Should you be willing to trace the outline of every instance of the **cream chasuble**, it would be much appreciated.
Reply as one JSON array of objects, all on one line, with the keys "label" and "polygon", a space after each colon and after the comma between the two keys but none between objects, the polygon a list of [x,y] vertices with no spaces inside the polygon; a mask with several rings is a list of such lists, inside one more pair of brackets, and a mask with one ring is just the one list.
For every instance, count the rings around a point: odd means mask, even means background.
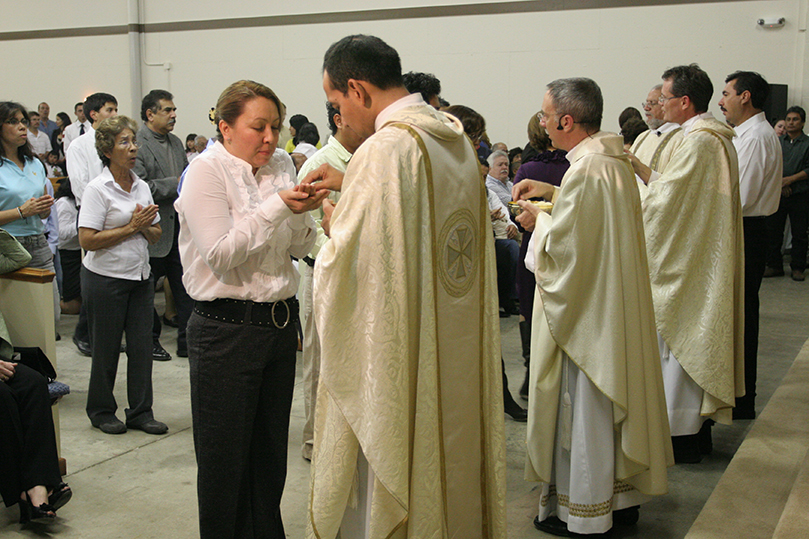
[{"label": "cream chasuble", "polygon": [[658,331],[683,369],[704,391],[700,415],[728,425],[731,421],[731,411],[736,399],[744,394],[744,259],[742,213],[739,193],[738,162],[732,140],[734,131],[712,117],[695,121],[661,175],[642,191],[646,240],[656,320]]},{"label": "cream chasuble", "polygon": [[347,168],[341,198],[333,217],[330,241],[321,249],[315,269],[315,314],[322,347],[321,377],[317,395],[308,538],[335,538],[347,507],[356,505],[358,452],[362,451],[374,478],[368,538],[505,538],[505,457],[499,327],[494,246],[485,190],[480,180],[477,158],[458,121],[425,106],[411,106],[393,113],[382,127],[359,148]]},{"label": "cream chasuble", "polygon": [[630,152],[634,154],[640,161],[655,171],[662,172],[670,160],[673,154],[682,142],[683,136],[682,129],[678,128],[662,134],[658,136],[654,130],[649,130],[641,134],[637,139],[631,148]]},{"label": "cream chasuble", "polygon": [[[552,218],[542,215],[532,236],[537,292],[534,308],[530,378],[526,479],[548,483],[552,480],[554,445],[566,433],[557,431],[557,420],[565,412],[559,408],[565,354],[611,402],[615,453],[614,479],[627,483],[645,494],[664,494],[667,490],[666,467],[673,464],[645,248],[641,207],[636,182],[620,136],[601,131],[582,142],[567,155],[572,162],[556,194]],[[586,467],[586,463],[571,464]]]}]

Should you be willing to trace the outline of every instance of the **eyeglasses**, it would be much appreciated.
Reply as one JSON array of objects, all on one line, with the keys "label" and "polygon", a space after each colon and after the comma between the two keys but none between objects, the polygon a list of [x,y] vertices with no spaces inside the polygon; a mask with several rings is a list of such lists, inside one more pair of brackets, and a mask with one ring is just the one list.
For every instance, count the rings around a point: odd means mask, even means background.
[{"label": "eyeglasses", "polygon": [[543,121],[547,121],[549,117],[556,116],[564,116],[564,114],[559,114],[558,112],[550,114],[546,113],[543,111],[539,111],[536,116],[538,120]]},{"label": "eyeglasses", "polygon": [[21,123],[26,127],[30,125],[30,121],[24,118],[19,119],[15,117],[13,118],[8,118],[4,123],[11,126],[16,126]]},{"label": "eyeglasses", "polygon": [[656,105],[660,104],[660,100],[656,100],[654,101],[646,101],[641,104],[641,108],[645,109],[654,107]]},{"label": "eyeglasses", "polygon": [[669,100],[684,97],[682,96],[676,96],[666,97],[662,95],[658,98],[658,103],[663,104]]},{"label": "eyeglasses", "polygon": [[129,149],[132,145],[136,149],[140,148],[139,147],[136,140],[132,139],[125,138],[116,143],[118,144],[117,145],[125,149]]}]

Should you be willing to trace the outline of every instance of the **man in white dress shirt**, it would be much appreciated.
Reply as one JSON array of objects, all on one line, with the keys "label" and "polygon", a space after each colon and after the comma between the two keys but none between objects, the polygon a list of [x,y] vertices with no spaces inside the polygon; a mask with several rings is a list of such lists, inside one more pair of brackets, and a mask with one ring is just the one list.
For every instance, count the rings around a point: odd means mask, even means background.
[{"label": "man in white dress shirt", "polygon": [[[117,116],[117,101],[114,96],[104,93],[97,93],[89,96],[83,104],[83,109],[94,123],[85,134],[76,139],[66,152],[67,166],[69,176],[77,207],[81,207],[81,202],[85,187],[102,172],[104,168],[95,146],[95,127],[103,120],[110,117]],[[91,356],[91,349],[86,309],[83,305],[80,311],[79,318],[74,334],[73,341],[80,353],[86,356]]]},{"label": "man in white dress shirt", "polygon": [[83,102],[78,102],[74,107],[74,112],[77,118],[77,120],[65,129],[63,139],[63,147],[66,153],[71,143],[86,132],[90,130],[92,126],[92,122],[84,115]]},{"label": "man in white dress shirt", "polygon": [[43,131],[39,129],[40,121],[40,115],[34,111],[29,111],[30,123],[28,130],[28,142],[30,143],[35,154],[39,156],[41,159],[46,160],[48,151],[49,153],[52,148],[49,136]]},{"label": "man in white dress shirt", "polygon": [[719,105],[726,119],[736,127],[733,142],[739,159],[739,178],[743,220],[745,265],[745,396],[737,399],[733,414],[733,419],[754,419],[759,319],[759,289],[764,272],[768,244],[765,218],[778,210],[780,200],[783,159],[780,142],[762,110],[769,92],[769,84],[758,72],[738,71],[728,75]]},{"label": "man in white dress shirt", "polygon": [[76,199],[77,206],[81,207],[81,199],[85,187],[103,171],[103,165],[97,153],[95,145],[95,127],[103,120],[110,117],[117,116],[117,101],[114,96],[104,93],[96,93],[88,97],[83,104],[83,109],[93,124],[87,132],[75,140],[66,153],[68,172],[71,182],[71,187]]}]

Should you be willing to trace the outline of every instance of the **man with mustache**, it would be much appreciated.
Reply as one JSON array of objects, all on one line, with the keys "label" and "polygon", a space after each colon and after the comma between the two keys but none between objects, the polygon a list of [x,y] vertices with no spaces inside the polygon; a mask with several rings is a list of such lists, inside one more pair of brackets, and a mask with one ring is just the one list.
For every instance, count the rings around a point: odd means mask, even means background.
[{"label": "man with mustache", "polygon": [[737,152],[739,164],[740,198],[742,203],[745,277],[744,317],[745,396],[737,399],[733,414],[733,419],[754,419],[756,387],[759,320],[759,289],[765,269],[768,241],[766,218],[777,212],[780,200],[783,159],[779,140],[769,123],[763,110],[769,91],[769,84],[760,74],[748,71],[738,71],[728,75],[719,105],[726,119],[735,126],[733,142]]},{"label": "man with mustache", "polygon": [[[154,201],[159,207],[160,218],[163,234],[158,242],[149,246],[150,264],[156,282],[161,276],[165,276],[170,285],[174,297],[178,315],[178,341],[177,356],[187,357],[186,328],[193,304],[182,283],[182,269],[177,240],[179,230],[173,204],[178,195],[177,190],[180,175],[188,165],[184,143],[176,136],[171,133],[176,123],[176,109],[171,92],[157,89],[150,92],[142,99],[141,116],[144,123],[138,131],[137,138],[140,149],[134,169],[135,174],[149,185]],[[160,344],[161,322],[155,310],[153,335],[154,343],[154,359],[158,361],[169,361],[172,357]]]}]

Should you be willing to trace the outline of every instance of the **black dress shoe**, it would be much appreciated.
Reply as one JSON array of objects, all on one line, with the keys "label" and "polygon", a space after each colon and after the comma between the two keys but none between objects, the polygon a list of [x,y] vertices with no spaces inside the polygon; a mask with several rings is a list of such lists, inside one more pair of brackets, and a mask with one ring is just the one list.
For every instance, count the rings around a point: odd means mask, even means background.
[{"label": "black dress shoe", "polygon": [[557,516],[550,516],[540,522],[538,515],[533,522],[536,529],[555,536],[570,537],[571,535],[565,522],[561,521]]},{"label": "black dress shoe", "polygon": [[676,464],[693,464],[701,462],[702,458],[699,446],[699,438],[698,434],[691,435],[671,436],[674,459]]},{"label": "black dress shoe", "polygon": [[127,427],[123,422],[116,418],[112,418],[103,422],[93,426],[100,429],[104,433],[113,435],[122,434],[127,432]]},{"label": "black dress shoe", "polygon": [[177,356],[181,358],[188,358],[188,353],[187,348],[179,348],[178,346],[177,352]]},{"label": "black dress shoe", "polygon": [[89,342],[80,340],[74,336],[73,338],[73,342],[76,346],[80,354],[88,357],[92,357],[92,354]]},{"label": "black dress shoe", "polygon": [[715,424],[714,420],[708,419],[703,424],[697,435],[698,439],[699,449],[701,455],[710,455],[713,449],[711,429],[713,424]]},{"label": "black dress shoe", "polygon": [[165,434],[168,430],[167,425],[154,419],[152,419],[141,423],[135,424],[127,422],[127,428],[132,429],[140,430],[148,434],[159,435]]},{"label": "black dress shoe", "polygon": [[755,408],[751,409],[739,407],[735,407],[732,412],[732,420],[752,420],[756,418]]},{"label": "black dress shoe", "polygon": [[639,521],[639,506],[633,506],[628,508],[613,511],[613,524],[628,526],[634,525]]},{"label": "black dress shoe", "polygon": [[516,422],[527,422],[528,415],[527,410],[522,408],[518,406],[506,408],[505,413],[507,414]]},{"label": "black dress shoe", "polygon": [[162,317],[162,322],[166,325],[174,328],[178,328],[179,324],[179,320],[177,315],[171,318],[167,318],[164,314]]},{"label": "black dress shoe", "polygon": [[168,361],[172,359],[172,355],[164,349],[159,342],[155,342],[153,349],[153,357],[154,361]]}]

